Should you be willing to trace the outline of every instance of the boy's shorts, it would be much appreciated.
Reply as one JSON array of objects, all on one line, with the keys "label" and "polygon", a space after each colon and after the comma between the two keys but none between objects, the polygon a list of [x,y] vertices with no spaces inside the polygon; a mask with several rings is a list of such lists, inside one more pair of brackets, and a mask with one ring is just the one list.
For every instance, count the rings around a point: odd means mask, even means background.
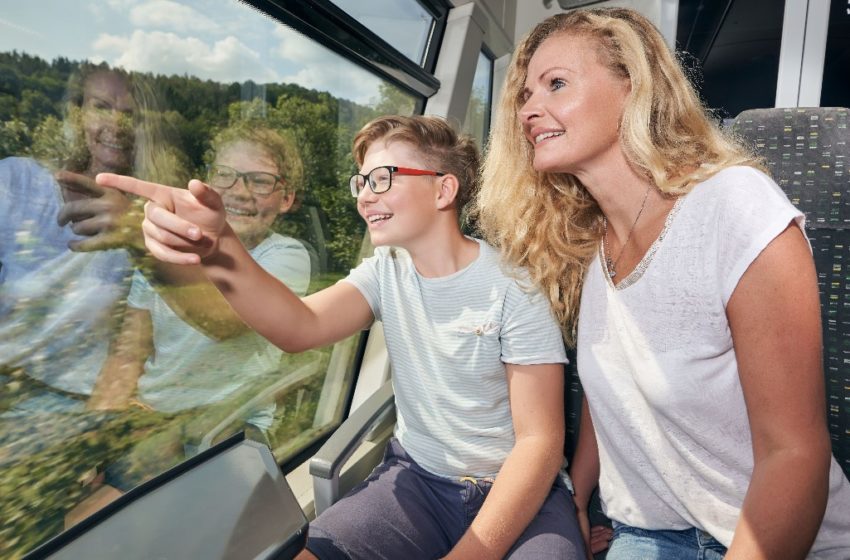
[{"label": "boy's shorts", "polygon": [[[492,485],[492,479],[446,478],[428,472],[413,461],[394,437],[388,444],[383,461],[367,479],[310,524],[306,548],[321,560],[328,560],[337,558],[411,560],[440,558],[448,553],[472,523]],[[557,477],[549,494],[541,509],[511,549],[505,558],[574,559],[584,558],[584,549],[572,498],[561,479]]]}]

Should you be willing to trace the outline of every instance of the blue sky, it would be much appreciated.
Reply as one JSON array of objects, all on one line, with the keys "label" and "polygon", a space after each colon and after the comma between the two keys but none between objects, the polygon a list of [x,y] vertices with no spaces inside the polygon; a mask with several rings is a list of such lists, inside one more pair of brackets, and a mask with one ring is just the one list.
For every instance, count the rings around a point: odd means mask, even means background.
[{"label": "blue sky", "polygon": [[207,0],[87,0],[76,2],[65,0],[0,0],[4,6],[0,14],[0,52],[18,50],[50,60],[60,55],[76,60],[104,61],[131,70],[167,74],[190,75],[223,82],[244,81],[295,83],[361,103],[377,100],[379,80],[358,67],[244,4],[235,1]]}]

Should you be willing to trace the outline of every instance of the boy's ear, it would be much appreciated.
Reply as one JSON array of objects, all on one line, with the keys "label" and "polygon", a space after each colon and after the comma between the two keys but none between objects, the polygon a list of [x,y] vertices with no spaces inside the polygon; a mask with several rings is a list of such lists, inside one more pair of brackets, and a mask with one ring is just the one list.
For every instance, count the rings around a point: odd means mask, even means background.
[{"label": "boy's ear", "polygon": [[439,178],[439,188],[437,200],[438,209],[443,209],[448,207],[456,200],[460,187],[459,182],[456,176],[452,174],[447,174]]},{"label": "boy's ear", "polygon": [[279,210],[279,214],[283,214],[289,211],[292,207],[295,200],[296,193],[292,190],[287,190],[284,194],[281,199]]}]

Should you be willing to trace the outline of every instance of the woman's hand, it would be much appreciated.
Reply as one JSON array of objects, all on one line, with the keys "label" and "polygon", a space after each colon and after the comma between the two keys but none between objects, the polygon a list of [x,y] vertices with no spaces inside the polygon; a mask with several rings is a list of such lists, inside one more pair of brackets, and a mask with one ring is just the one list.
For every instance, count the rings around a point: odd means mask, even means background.
[{"label": "woman's hand", "polygon": [[613,537],[613,529],[610,528],[604,525],[596,525],[591,528],[590,533],[590,540],[589,545],[591,554],[595,555],[607,549],[611,540]]},{"label": "woman's hand", "polygon": [[202,258],[208,257],[216,252],[220,238],[228,228],[223,204],[219,194],[197,179],[190,181],[187,189],[180,189],[143,181],[129,177],[105,173],[101,173],[96,178],[97,184],[140,196],[149,199],[144,208],[145,217],[142,226],[146,247],[157,259],[176,264],[199,264]]},{"label": "woman's hand", "polygon": [[140,251],[144,249],[144,241],[141,230],[143,214],[142,204],[116,190],[103,188],[97,185],[93,179],[84,175],[64,170],[56,173],[55,178],[62,188],[65,201],[56,220],[61,227],[69,224],[73,232],[87,238],[69,242],[69,248],[74,251],[85,252],[118,248],[133,249]]}]

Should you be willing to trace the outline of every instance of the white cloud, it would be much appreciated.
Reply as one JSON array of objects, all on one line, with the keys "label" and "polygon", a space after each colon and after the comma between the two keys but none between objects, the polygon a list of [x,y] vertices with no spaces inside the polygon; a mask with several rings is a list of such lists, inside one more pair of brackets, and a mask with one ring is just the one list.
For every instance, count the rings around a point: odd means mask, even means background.
[{"label": "white cloud", "polygon": [[292,74],[283,77],[282,81],[286,83],[294,83],[310,89],[329,92],[336,97],[350,100],[363,104],[369,104],[378,98],[379,93],[378,86],[381,80],[350,64],[342,65],[338,62],[331,66],[323,66],[311,65]]},{"label": "white cloud", "polygon": [[303,64],[309,64],[317,62],[326,62],[331,58],[339,58],[334,53],[286,26],[281,25],[274,28],[273,33],[280,41],[278,46],[274,53],[286,60],[296,62]]},{"label": "white cloud", "polygon": [[128,38],[114,35],[102,34],[96,38],[92,46],[95,52],[102,55],[112,53],[116,54],[126,51],[129,47],[130,41]]},{"label": "white cloud", "polygon": [[107,5],[114,10],[123,11],[134,5],[138,3],[138,0],[106,0]]},{"label": "white cloud", "polygon": [[274,35],[281,41],[273,53],[288,62],[297,64],[300,69],[282,78],[284,82],[295,83],[304,87],[329,92],[335,96],[366,104],[378,97],[378,87],[380,79],[338,55],[301,35],[287,27],[281,26],[274,30]]},{"label": "white cloud", "polygon": [[93,46],[96,55],[102,56],[113,64],[129,70],[167,74],[187,74],[223,82],[241,82],[249,79],[262,83],[280,80],[275,72],[263,64],[259,55],[235,37],[229,36],[210,45],[195,37],[181,37],[173,33],[157,31],[148,32],[136,30],[129,38],[104,34],[97,38]]},{"label": "white cloud", "polygon": [[168,29],[185,32],[216,32],[220,29],[219,25],[193,8],[170,0],[150,0],[142,4],[133,7],[130,13],[130,21],[134,26],[161,29]]}]

